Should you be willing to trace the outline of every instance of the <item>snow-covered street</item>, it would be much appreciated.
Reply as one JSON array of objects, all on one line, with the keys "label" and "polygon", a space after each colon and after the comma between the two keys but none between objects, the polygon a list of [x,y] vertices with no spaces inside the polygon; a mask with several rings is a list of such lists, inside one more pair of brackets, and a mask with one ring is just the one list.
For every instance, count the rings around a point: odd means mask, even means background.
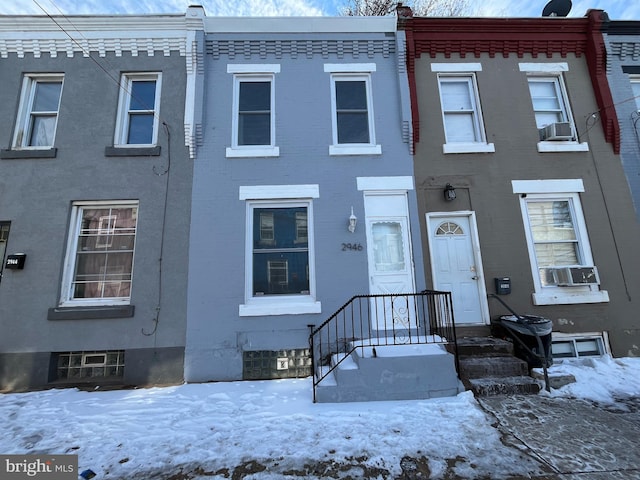
[{"label": "snow-covered street", "polygon": [[[1,454],[78,454],[80,472],[91,468],[97,479],[130,479],[245,478],[249,479],[318,478],[401,478],[404,462],[413,462],[411,468],[426,468],[431,478],[445,478],[446,472],[454,471],[458,478],[507,478],[514,475],[541,475],[540,463],[518,449],[503,444],[500,431],[492,426],[497,418],[486,412],[469,391],[454,397],[428,400],[337,404],[313,404],[310,379],[194,384],[157,388],[109,391],[83,391],[67,389],[0,395],[0,417],[3,421],[0,449]],[[640,358],[605,359],[585,359],[554,366],[551,373],[574,374],[577,382],[541,395],[549,397],[570,397],[611,404],[619,397],[640,397]]]}]

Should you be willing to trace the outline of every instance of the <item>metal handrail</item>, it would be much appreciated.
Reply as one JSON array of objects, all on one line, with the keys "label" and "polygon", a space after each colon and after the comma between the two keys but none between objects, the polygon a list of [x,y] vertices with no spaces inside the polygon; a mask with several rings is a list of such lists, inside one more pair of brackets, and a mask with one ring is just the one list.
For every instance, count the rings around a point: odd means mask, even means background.
[{"label": "metal handrail", "polygon": [[352,297],[332,315],[319,326],[309,325],[310,331],[309,342],[312,361],[314,403],[316,399],[316,388],[320,382],[328,376],[356,350],[360,348],[394,345],[439,343],[452,345],[456,368],[459,372],[457,346],[451,292],[425,290],[419,293],[358,295]]},{"label": "metal handrail", "polygon": [[[497,300],[516,317],[518,324],[529,330],[536,339],[538,347],[538,353],[532,350],[514,333],[513,338],[518,341],[521,346],[532,355],[540,360],[543,370],[546,391],[550,393],[550,383],[549,383],[547,359],[542,341],[537,331],[531,325],[526,322],[526,318],[517,313],[498,296],[495,294],[489,294],[486,296]],[[512,332],[517,332],[514,328],[506,322],[500,320],[500,324],[508,330]]]}]

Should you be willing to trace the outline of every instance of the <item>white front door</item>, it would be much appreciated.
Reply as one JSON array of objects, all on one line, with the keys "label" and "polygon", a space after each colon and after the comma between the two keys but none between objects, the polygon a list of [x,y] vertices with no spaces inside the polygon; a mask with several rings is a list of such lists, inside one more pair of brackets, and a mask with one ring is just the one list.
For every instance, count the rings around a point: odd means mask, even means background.
[{"label": "white front door", "polygon": [[414,275],[406,199],[406,195],[390,195],[365,195],[367,249],[369,272],[370,294],[374,295],[383,294],[387,297],[371,299],[372,312],[371,317],[372,329],[378,331],[397,332],[416,327],[414,299],[403,294],[414,293]]},{"label": "white front door", "polygon": [[488,324],[488,309],[475,221],[475,217],[472,212],[450,213],[444,214],[427,214],[427,221],[434,290],[452,292],[455,325]]}]

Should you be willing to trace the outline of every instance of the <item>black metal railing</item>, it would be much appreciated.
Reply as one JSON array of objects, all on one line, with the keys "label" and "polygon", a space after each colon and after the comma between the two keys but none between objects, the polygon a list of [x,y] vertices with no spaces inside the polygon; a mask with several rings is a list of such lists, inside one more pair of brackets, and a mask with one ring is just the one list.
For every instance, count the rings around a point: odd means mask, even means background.
[{"label": "black metal railing", "polygon": [[311,331],[309,340],[312,358],[314,403],[316,399],[316,387],[324,379],[355,350],[359,348],[414,344],[446,344],[449,351],[454,354],[456,368],[459,372],[456,337],[451,292],[446,292],[426,290],[419,293],[384,295],[358,295],[353,297],[317,328],[313,325],[309,325]]}]

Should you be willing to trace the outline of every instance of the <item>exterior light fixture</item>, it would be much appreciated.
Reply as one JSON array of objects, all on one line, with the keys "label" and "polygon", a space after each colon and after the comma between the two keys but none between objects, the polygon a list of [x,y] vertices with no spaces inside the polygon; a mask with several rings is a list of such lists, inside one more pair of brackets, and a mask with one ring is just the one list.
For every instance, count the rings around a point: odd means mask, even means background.
[{"label": "exterior light fixture", "polygon": [[456,194],[455,189],[451,184],[447,183],[443,192],[444,197],[445,201],[452,201],[456,199]]},{"label": "exterior light fixture", "polygon": [[349,217],[348,226],[348,230],[352,233],[354,233],[356,228],[357,221],[357,217],[355,216],[353,211],[353,207],[351,207],[351,214]]}]

